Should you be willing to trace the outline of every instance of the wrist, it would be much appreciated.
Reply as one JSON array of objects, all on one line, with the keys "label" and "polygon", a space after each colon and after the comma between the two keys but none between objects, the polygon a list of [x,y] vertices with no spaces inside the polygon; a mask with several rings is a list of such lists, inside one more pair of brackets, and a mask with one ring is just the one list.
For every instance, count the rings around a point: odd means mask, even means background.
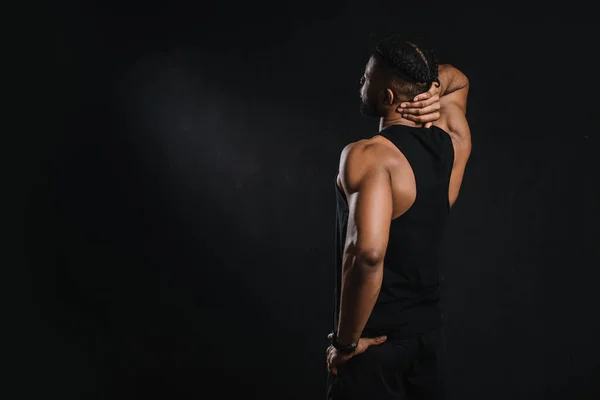
[{"label": "wrist", "polygon": [[345,354],[349,354],[354,353],[358,345],[358,339],[356,342],[340,340],[337,334],[338,333],[334,333],[331,340],[331,345],[335,348],[340,352]]}]

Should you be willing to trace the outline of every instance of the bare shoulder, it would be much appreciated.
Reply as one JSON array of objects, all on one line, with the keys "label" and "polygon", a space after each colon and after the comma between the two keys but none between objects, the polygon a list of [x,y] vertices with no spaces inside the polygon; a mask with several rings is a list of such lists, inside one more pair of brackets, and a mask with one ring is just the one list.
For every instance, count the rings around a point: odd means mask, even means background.
[{"label": "bare shoulder", "polygon": [[345,167],[371,166],[374,161],[381,165],[383,161],[390,156],[389,147],[378,137],[376,136],[372,138],[360,140],[349,144],[345,146],[341,153],[340,160],[340,171]]},{"label": "bare shoulder", "polygon": [[351,143],[345,146],[341,153],[339,167],[338,184],[346,190],[350,190],[358,185],[364,176],[375,169],[383,168],[387,165],[386,161],[391,155],[388,147],[380,140],[376,138],[370,138]]}]

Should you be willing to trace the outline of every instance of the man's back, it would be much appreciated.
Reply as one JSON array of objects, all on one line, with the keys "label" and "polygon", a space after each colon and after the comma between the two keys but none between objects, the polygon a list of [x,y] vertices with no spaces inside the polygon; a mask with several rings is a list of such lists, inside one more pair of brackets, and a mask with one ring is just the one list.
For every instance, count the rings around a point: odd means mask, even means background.
[{"label": "man's back", "polygon": [[[451,137],[444,131],[436,126],[429,129],[397,125],[392,125],[381,131],[376,137],[353,144],[359,147],[368,146],[370,151],[376,151],[380,161],[390,173],[393,203],[393,212],[384,266],[383,280],[378,298],[364,331],[364,336],[374,336],[384,333],[394,332],[396,337],[409,337],[441,326],[442,322],[439,304],[439,249],[450,207],[449,194],[449,183],[454,161],[454,152]],[[338,222],[336,276],[341,276],[342,256],[346,239],[346,230],[348,214],[348,205],[343,190],[337,184]]]}]

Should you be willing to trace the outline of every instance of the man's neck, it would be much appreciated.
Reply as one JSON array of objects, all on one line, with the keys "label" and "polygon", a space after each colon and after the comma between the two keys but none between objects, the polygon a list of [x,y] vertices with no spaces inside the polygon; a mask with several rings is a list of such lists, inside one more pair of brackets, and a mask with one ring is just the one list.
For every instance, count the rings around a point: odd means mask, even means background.
[{"label": "man's neck", "polygon": [[422,127],[423,125],[419,123],[414,122],[401,117],[398,113],[395,116],[391,117],[388,116],[380,118],[379,127],[379,131],[381,131],[387,127],[393,125],[403,125],[413,127]]}]

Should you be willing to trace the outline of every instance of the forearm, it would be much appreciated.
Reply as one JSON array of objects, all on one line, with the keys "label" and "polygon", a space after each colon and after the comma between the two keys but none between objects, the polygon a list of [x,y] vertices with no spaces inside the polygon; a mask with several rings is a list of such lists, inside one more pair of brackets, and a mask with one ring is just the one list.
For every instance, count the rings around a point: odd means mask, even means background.
[{"label": "forearm", "polygon": [[344,268],[342,276],[342,287],[340,299],[340,311],[337,335],[339,343],[346,344],[356,343],[359,339],[372,311],[380,291],[383,277],[383,261],[374,264],[362,262],[355,256],[354,259],[348,261]]},{"label": "forearm", "polygon": [[465,74],[450,64],[440,64],[438,68],[438,76],[440,83],[440,89],[439,96],[442,97],[449,94],[469,86],[469,81]]}]

